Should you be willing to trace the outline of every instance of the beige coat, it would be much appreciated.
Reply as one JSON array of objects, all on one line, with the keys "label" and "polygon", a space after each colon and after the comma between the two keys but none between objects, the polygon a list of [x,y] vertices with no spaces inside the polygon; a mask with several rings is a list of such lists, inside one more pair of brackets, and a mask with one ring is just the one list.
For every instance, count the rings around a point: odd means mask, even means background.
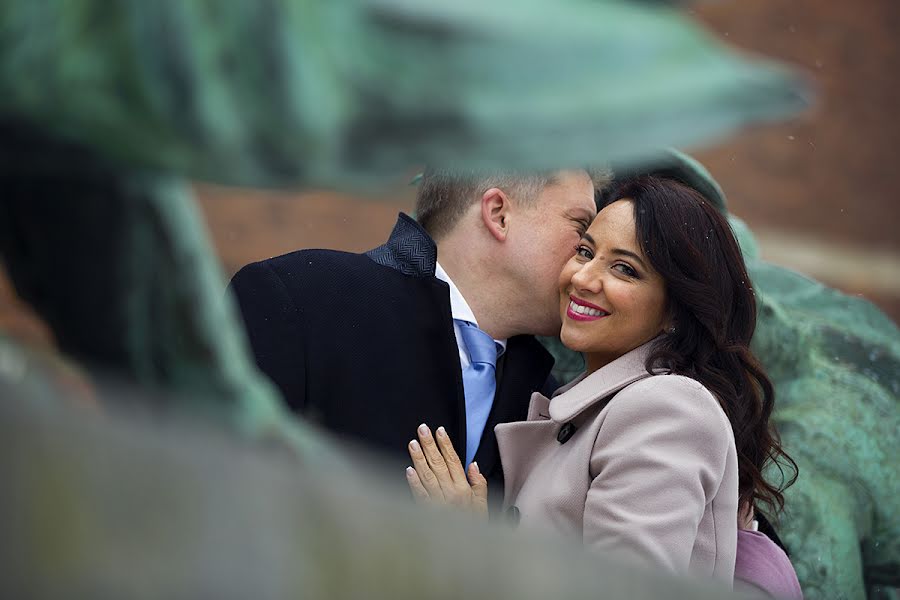
[{"label": "beige coat", "polygon": [[[505,507],[516,506],[522,526],[544,528],[581,538],[586,547],[603,553],[614,553],[636,563],[712,578],[731,585],[734,572],[737,537],[738,468],[733,432],[724,412],[710,392],[694,379],[668,374],[648,375],[643,364],[649,350],[649,343],[559,390],[550,401],[538,392],[532,395],[527,421],[502,424],[495,427],[505,478]],[[577,428],[563,444],[557,439],[568,422]]]}]

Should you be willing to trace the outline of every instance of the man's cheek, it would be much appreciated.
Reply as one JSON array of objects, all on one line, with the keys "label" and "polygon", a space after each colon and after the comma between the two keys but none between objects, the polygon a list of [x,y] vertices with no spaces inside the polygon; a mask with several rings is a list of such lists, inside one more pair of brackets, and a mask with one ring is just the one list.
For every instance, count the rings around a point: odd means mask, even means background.
[{"label": "man's cheek", "polygon": [[582,234],[580,232],[576,231],[569,240],[566,248],[567,252],[567,259],[572,257],[576,252],[578,246],[581,242],[582,238]]}]

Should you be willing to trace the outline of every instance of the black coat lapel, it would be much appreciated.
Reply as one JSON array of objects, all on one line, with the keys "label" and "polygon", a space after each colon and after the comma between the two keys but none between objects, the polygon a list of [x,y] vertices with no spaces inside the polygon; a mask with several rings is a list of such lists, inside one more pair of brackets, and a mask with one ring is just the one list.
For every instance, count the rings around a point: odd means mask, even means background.
[{"label": "black coat lapel", "polygon": [[387,242],[383,245],[366,252],[367,256],[376,263],[398,270],[405,275],[417,277],[434,277],[436,268],[437,254],[436,244],[422,227],[413,219],[404,213],[400,213],[397,221]]},{"label": "black coat lapel", "polygon": [[493,429],[499,423],[526,420],[529,403],[533,392],[542,390],[553,366],[553,358],[533,336],[516,336],[508,340],[506,351],[501,359],[502,364],[498,365],[498,380],[494,403],[491,411],[475,458],[483,474],[488,478],[502,478],[497,444]]},{"label": "black coat lapel", "polygon": [[[517,336],[509,339],[505,353],[498,368],[498,382],[494,401],[475,458],[484,474],[489,477],[502,477],[496,440],[493,429],[497,423],[525,420],[532,392],[543,389],[552,369],[553,358],[533,336]],[[369,258],[380,265],[392,268],[405,275],[420,278],[433,278],[436,269],[437,251],[436,245],[425,230],[412,218],[401,213],[388,241],[383,245],[366,253]],[[431,392],[439,398],[455,392],[456,404],[451,413],[457,417],[458,428],[452,423],[429,423],[432,427],[443,424],[447,427],[459,455],[464,457],[466,448],[465,407],[461,373],[456,352],[452,353],[452,358],[432,355],[427,359],[447,361],[447,380],[441,383],[441,390]],[[444,307],[442,318],[447,318],[441,328],[440,340],[434,340],[447,355],[456,348],[446,283],[434,280],[432,292],[435,296],[435,304]],[[446,388],[452,379],[454,392]]]},{"label": "black coat lapel", "polygon": [[[381,246],[366,252],[366,256],[376,263],[395,270],[407,276],[418,278],[429,290],[432,300],[422,305],[422,310],[410,321],[411,335],[421,334],[422,319],[427,315],[436,316],[440,321],[439,332],[427,342],[415,346],[417,354],[409,359],[410,366],[414,367],[418,361],[433,361],[446,367],[441,370],[441,378],[429,381],[423,389],[426,397],[421,399],[423,403],[419,422],[426,422],[432,429],[441,425],[445,427],[459,456],[465,456],[466,440],[466,428],[465,401],[460,367],[449,301],[449,290],[447,284],[435,278],[437,255],[437,245],[418,222],[404,213],[400,213],[388,241]],[[442,402],[441,411],[428,410],[428,403]],[[448,418],[434,420],[428,415],[441,412]]]}]

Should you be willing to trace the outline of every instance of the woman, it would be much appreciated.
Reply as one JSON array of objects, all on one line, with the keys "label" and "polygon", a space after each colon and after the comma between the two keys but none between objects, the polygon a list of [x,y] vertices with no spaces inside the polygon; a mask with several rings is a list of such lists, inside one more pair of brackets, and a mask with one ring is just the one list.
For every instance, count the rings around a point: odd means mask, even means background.
[{"label": "woman", "polygon": [[[581,536],[586,546],[680,573],[695,573],[731,583],[734,575],[738,506],[766,505],[777,510],[783,505],[782,492],[761,477],[765,464],[785,456],[767,423],[773,407],[773,387],[748,348],[755,325],[755,301],[740,251],[725,218],[694,190],[672,179],[644,176],[616,184],[604,193],[600,211],[559,278],[563,344],[584,354],[588,372],[556,393],[551,401],[537,392],[532,398],[527,421],[496,426],[505,478],[505,506],[514,507],[522,523]],[[439,428],[436,447],[426,427],[409,447],[415,468],[406,470],[409,483],[417,497],[473,506],[485,512],[486,482],[471,464],[468,481],[445,433]]]}]

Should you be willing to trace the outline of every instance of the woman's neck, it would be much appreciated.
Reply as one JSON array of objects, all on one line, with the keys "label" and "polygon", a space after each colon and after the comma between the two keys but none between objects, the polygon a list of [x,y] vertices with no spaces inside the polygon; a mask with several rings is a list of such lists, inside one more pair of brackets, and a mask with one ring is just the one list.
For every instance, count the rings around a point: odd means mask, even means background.
[{"label": "woman's neck", "polygon": [[615,360],[619,356],[610,356],[609,354],[603,353],[592,352],[590,353],[585,353],[586,370],[589,375]]}]

